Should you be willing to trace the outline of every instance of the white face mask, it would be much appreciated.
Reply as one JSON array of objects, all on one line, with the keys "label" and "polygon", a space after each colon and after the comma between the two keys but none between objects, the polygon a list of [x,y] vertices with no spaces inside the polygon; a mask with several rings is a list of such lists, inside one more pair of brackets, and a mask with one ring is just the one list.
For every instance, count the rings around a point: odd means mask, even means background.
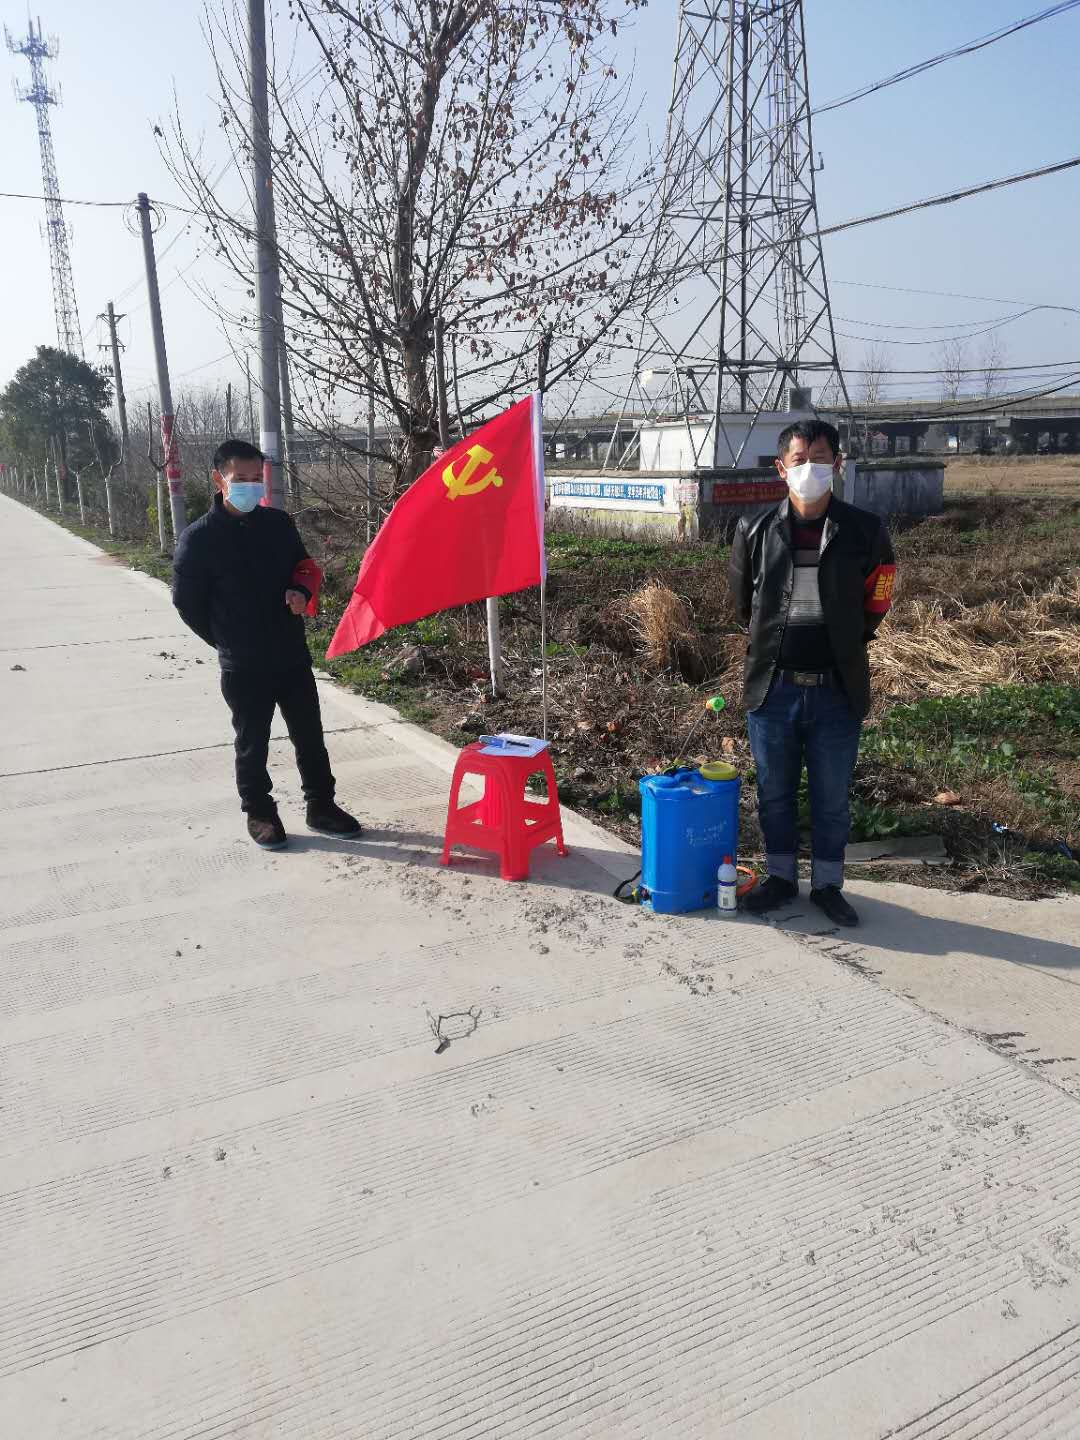
[{"label": "white face mask", "polygon": [[831,488],[834,471],[832,465],[808,462],[800,465],[786,467],[785,478],[790,490],[804,503],[813,503],[822,498]]}]

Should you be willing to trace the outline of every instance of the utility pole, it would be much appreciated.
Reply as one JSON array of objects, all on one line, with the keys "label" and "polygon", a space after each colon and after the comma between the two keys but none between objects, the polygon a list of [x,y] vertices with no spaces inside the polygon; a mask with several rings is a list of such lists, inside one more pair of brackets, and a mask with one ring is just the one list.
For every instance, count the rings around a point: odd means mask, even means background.
[{"label": "utility pole", "polygon": [[268,504],[274,508],[283,508],[282,473],[280,455],[281,408],[278,360],[280,296],[273,193],[267,83],[265,0],[248,0],[249,82],[252,113],[253,177],[256,248],[256,302],[259,336],[260,402],[259,446],[264,455],[264,484]]},{"label": "utility pole", "polygon": [[[144,253],[161,414],[161,435],[164,458],[164,472],[167,480],[174,544],[178,541],[186,526],[185,506],[179,445],[176,432],[161,311],[149,198],[140,191],[137,201]],[[161,486],[159,477],[159,516],[161,503]]]},{"label": "utility pole", "polygon": [[51,442],[53,457],[53,471],[59,514],[64,515],[63,491],[66,480],[66,472],[62,474],[64,468],[62,464],[60,447],[54,435]]},{"label": "utility pole", "polygon": [[119,356],[120,347],[117,336],[117,320],[125,317],[115,315],[113,302],[109,301],[105,315],[98,318],[105,318],[109,330],[112,370],[122,446],[121,458],[124,480],[130,484],[130,474],[128,466],[129,440],[125,393],[123,387]]},{"label": "utility pole", "polygon": [[249,439],[254,445],[256,437],[253,396],[250,363],[250,358],[245,355],[245,361]]},{"label": "utility pole", "polygon": [[287,481],[286,488],[290,499],[295,503],[299,495],[298,473],[292,459],[293,416],[290,378],[279,283],[275,300],[275,317],[277,336],[277,349],[280,385],[280,398],[282,429],[282,454]]},{"label": "utility pole", "polygon": [[166,464],[164,459],[160,462],[155,460],[153,450],[153,427],[151,403],[148,399],[146,407],[147,413],[147,459],[156,476],[156,506],[160,554],[164,556],[168,554],[165,515],[165,484],[164,479]]}]

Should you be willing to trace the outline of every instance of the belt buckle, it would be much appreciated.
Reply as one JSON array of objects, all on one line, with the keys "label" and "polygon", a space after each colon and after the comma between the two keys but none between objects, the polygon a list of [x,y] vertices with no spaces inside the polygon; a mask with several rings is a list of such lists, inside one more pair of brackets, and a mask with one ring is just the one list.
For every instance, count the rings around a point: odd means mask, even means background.
[{"label": "belt buckle", "polygon": [[803,672],[793,671],[792,674],[794,683],[798,686],[809,687],[815,687],[821,684],[822,677],[815,672]]}]

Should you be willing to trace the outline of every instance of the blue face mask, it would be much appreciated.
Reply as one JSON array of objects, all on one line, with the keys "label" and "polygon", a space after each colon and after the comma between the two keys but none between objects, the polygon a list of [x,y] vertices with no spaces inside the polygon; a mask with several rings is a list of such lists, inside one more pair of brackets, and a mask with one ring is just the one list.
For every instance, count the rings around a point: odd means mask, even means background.
[{"label": "blue face mask", "polygon": [[237,510],[243,513],[249,513],[257,506],[264,495],[264,485],[260,482],[248,482],[229,480],[228,485],[228,501]]}]

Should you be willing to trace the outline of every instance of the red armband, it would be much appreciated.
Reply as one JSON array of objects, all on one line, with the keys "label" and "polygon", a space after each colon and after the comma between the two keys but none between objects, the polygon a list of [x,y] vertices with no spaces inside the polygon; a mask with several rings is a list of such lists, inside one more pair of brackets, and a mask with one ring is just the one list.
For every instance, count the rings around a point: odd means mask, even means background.
[{"label": "red armband", "polygon": [[314,560],[308,557],[298,564],[292,573],[291,580],[293,584],[301,586],[310,593],[310,598],[305,610],[306,615],[314,618],[317,614],[319,593],[323,576],[321,570]]},{"label": "red armband", "polygon": [[895,563],[877,565],[870,573],[864,583],[864,609],[868,614],[883,615],[887,613],[891,606],[896,570]]}]

